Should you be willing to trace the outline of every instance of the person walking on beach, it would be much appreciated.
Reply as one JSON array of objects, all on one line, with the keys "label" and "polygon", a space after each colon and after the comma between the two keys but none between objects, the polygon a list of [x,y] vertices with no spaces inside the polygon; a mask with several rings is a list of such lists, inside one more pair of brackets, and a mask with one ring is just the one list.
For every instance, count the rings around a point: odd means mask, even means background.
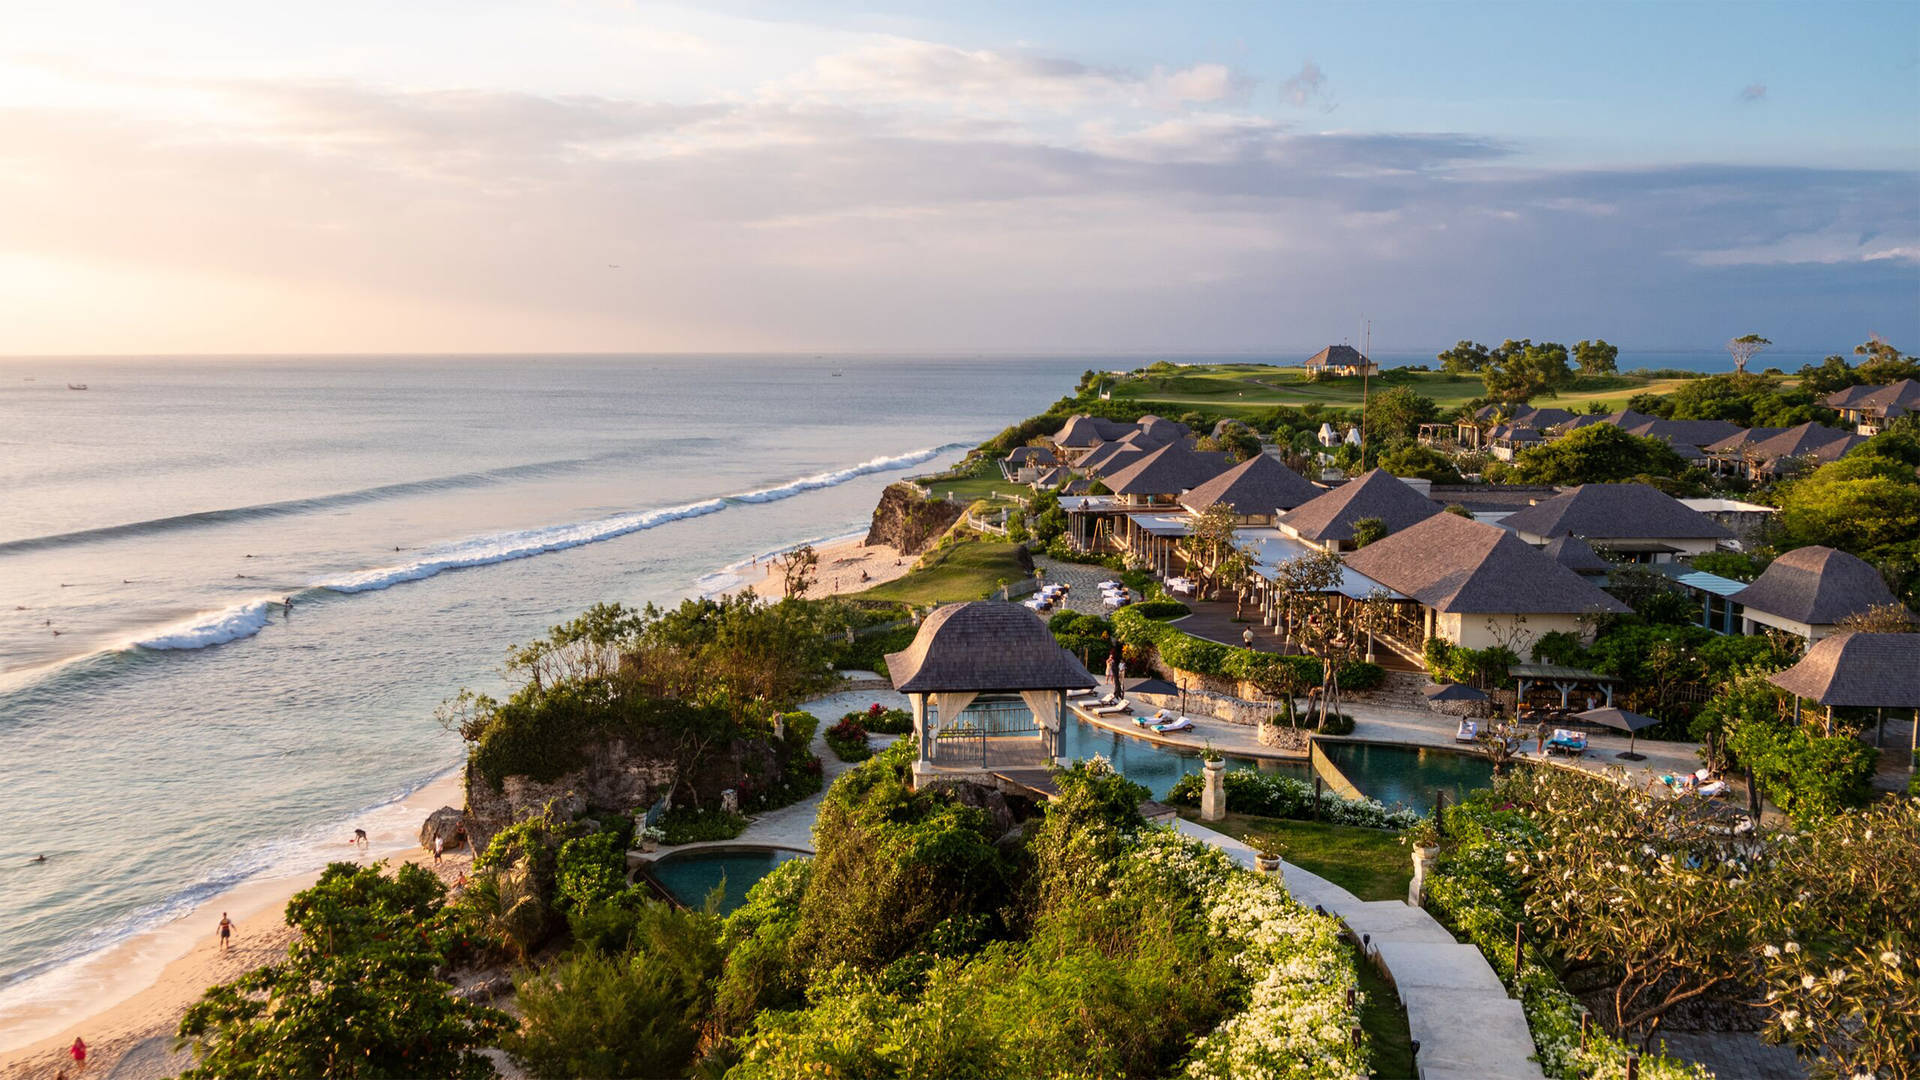
[{"label": "person walking on beach", "polygon": [[444,839],[441,835],[436,835],[433,842],[434,862],[438,863],[442,861],[442,854],[444,846]]},{"label": "person walking on beach", "polygon": [[68,1051],[75,1065],[77,1071],[84,1071],[88,1049],[82,1038],[77,1036]]},{"label": "person walking on beach", "polygon": [[229,951],[233,925],[226,912],[223,912],[218,928],[218,932],[221,952]]},{"label": "person walking on beach", "polygon": [[369,839],[366,831],[362,828],[356,828],[354,831],[354,837],[351,843],[358,848],[363,856],[369,848]]}]

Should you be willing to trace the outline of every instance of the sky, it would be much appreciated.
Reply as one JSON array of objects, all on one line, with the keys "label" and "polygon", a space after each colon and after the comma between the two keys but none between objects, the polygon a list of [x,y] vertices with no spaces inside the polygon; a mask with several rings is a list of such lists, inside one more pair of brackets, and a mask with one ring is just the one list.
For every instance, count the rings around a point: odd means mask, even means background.
[{"label": "sky", "polygon": [[0,47],[0,355],[437,352],[1306,352],[1357,336],[1366,319],[1379,353],[1441,348],[1457,340],[1605,338],[1631,348],[1709,349],[1748,331],[1800,350],[1845,351],[1872,333],[1920,350],[1920,3],[1220,3],[842,3],[831,0],[726,0],[687,7],[615,0],[364,2],[10,0]]}]

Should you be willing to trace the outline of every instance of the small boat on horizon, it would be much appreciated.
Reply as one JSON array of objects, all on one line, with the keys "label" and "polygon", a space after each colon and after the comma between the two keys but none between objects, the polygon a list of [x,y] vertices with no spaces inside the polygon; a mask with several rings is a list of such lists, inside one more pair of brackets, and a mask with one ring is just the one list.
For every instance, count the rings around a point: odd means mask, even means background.
[{"label": "small boat on horizon", "polygon": [[86,383],[68,383],[66,387],[70,390],[78,390],[83,391],[89,389]]}]

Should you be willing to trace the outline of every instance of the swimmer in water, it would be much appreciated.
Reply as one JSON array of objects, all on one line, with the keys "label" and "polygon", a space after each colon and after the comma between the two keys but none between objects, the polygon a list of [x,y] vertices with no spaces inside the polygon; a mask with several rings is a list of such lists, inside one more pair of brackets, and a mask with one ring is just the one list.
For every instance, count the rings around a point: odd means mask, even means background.
[{"label": "swimmer in water", "polygon": [[293,605],[291,595],[283,599],[284,613],[290,615]]},{"label": "swimmer in water", "polygon": [[48,861],[48,857],[44,853],[29,861],[32,863],[44,863]]}]

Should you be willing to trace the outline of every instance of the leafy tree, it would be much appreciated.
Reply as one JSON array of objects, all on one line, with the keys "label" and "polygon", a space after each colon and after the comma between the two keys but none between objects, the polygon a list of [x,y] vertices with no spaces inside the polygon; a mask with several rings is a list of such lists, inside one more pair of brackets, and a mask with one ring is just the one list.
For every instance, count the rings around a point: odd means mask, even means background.
[{"label": "leafy tree", "polygon": [[1449,374],[1460,375],[1479,374],[1490,362],[1490,349],[1476,342],[1461,340],[1451,349],[1438,354],[1437,358],[1441,363],[1443,371]]},{"label": "leafy tree", "polygon": [[1617,372],[1618,348],[1601,339],[1583,340],[1573,346],[1572,353],[1582,375],[1605,375]]},{"label": "leafy tree", "polygon": [[318,1076],[347,1080],[393,1076],[492,1077],[496,1071],[479,1050],[493,1044],[511,1023],[502,1012],[455,997],[439,973],[446,963],[452,935],[443,913],[445,889],[433,875],[410,864],[387,876],[384,862],[367,867],[337,862],[326,869],[317,883],[288,902],[287,922],[298,934],[285,959],[210,989],[183,1017],[177,1033],[194,1048],[195,1065],[181,1074],[184,1080]]},{"label": "leafy tree", "polygon": [[1678,477],[1687,470],[1687,462],[1664,441],[1632,435],[1610,424],[1590,424],[1554,441],[1529,447],[1516,454],[1509,477],[1512,483],[1570,485],[1626,481],[1645,476]]},{"label": "leafy tree", "polygon": [[1517,341],[1508,340],[1492,351],[1481,373],[1488,397],[1511,403],[1520,403],[1542,395],[1554,395],[1571,384],[1573,376],[1565,346],[1551,342],[1533,343],[1529,338]]},{"label": "leafy tree", "polygon": [[517,1006],[523,1018],[521,1028],[503,1043],[515,1062],[538,1076],[685,1076],[713,1006],[713,988],[725,958],[718,941],[721,920],[709,911],[681,911],[659,901],[642,904],[633,934],[631,951],[609,956],[592,949],[578,950],[546,967],[521,974],[515,981]]},{"label": "leafy tree", "polygon": [[1803,389],[1783,390],[1775,379],[1760,374],[1733,373],[1688,380],[1669,394],[1659,395],[1653,407],[1656,415],[1679,419],[1704,419],[1725,420],[1743,427],[1758,426],[1788,427],[1810,421],[1831,421],[1835,415]]},{"label": "leafy tree", "polygon": [[1855,347],[1854,353],[1864,359],[1857,370],[1861,380],[1865,384],[1882,385],[1910,378],[1920,378],[1920,361],[1904,355],[1875,333],[1867,342]]},{"label": "leafy tree", "polygon": [[1849,456],[1782,485],[1779,490],[1781,545],[1784,549],[1818,543],[1861,555],[1880,546],[1909,542],[1920,536],[1920,483],[1916,483],[1911,469],[1877,456]]},{"label": "leafy tree", "polygon": [[1727,348],[1734,361],[1737,373],[1744,373],[1751,358],[1773,343],[1759,334],[1749,333],[1731,340],[1727,343]]},{"label": "leafy tree", "polygon": [[1822,397],[1861,383],[1861,377],[1842,355],[1829,355],[1818,365],[1803,365],[1798,374],[1801,388],[1808,393]]},{"label": "leafy tree", "polygon": [[772,562],[780,570],[783,580],[783,595],[787,597],[804,597],[815,582],[819,563],[819,554],[811,544],[806,544],[794,550],[775,557]]},{"label": "leafy tree", "polygon": [[1369,441],[1390,442],[1397,439],[1411,439],[1422,424],[1432,422],[1438,415],[1438,408],[1433,400],[1423,396],[1407,386],[1396,386],[1371,396],[1365,408],[1365,419]]},{"label": "leafy tree", "polygon": [[1751,770],[1763,790],[1799,824],[1810,825],[1827,819],[1847,809],[1864,806],[1870,798],[1879,752],[1850,734],[1824,735],[1804,725],[1796,726],[1743,720],[1735,722],[1727,732],[1727,746],[1737,760]]},{"label": "leafy tree", "polygon": [[1379,458],[1378,465],[1394,476],[1424,478],[1434,483],[1457,484],[1464,481],[1451,458],[1435,449],[1415,443],[1407,443],[1390,451]]},{"label": "leafy tree", "polygon": [[564,841],[558,850],[556,892],[561,906],[571,910],[583,909],[604,902],[625,889],[625,850],[617,834],[605,831]]},{"label": "leafy tree", "polygon": [[1216,503],[1195,516],[1191,521],[1189,535],[1179,540],[1179,547],[1186,556],[1189,568],[1207,583],[1210,591],[1217,591],[1221,586],[1238,587],[1251,565],[1250,561],[1234,542],[1236,524],[1234,507],[1225,503]]},{"label": "leafy tree", "polygon": [[1363,548],[1374,542],[1385,538],[1388,532],[1384,520],[1376,517],[1356,519],[1352,528],[1353,543],[1356,548]]},{"label": "leafy tree", "polygon": [[1913,613],[1904,605],[1895,603],[1872,606],[1863,611],[1852,613],[1842,618],[1837,625],[1842,632],[1894,633],[1908,633],[1920,628],[1916,626]]}]

